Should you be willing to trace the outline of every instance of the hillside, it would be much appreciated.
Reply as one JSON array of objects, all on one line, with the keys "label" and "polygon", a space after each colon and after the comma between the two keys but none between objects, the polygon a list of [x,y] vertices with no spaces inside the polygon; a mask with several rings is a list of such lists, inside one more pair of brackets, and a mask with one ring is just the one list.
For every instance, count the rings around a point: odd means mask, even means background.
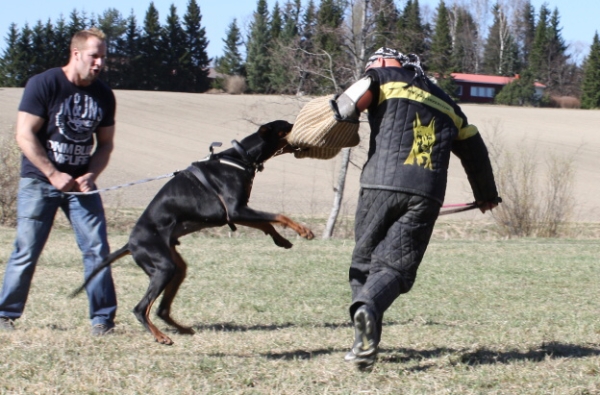
[{"label": "hillside", "polygon": [[[170,92],[115,91],[118,103],[116,147],[108,168],[99,179],[100,188],[163,175],[186,167],[193,161],[206,157],[211,142],[223,142],[221,149],[229,148],[231,139],[240,139],[257,129],[256,125],[278,119],[293,121],[306,98],[276,96],[174,93]],[[600,151],[600,111],[523,108],[464,104],[463,108],[471,123],[477,125],[488,145],[497,140],[516,152],[522,147],[531,151],[542,167],[549,154],[571,155],[575,158],[576,172],[575,194],[577,201],[577,220],[600,222],[600,206],[597,202],[600,191],[599,155]],[[339,159],[327,161],[295,158],[290,155],[273,158],[256,178],[250,203],[254,208],[283,212],[294,215],[327,215],[333,199],[333,190],[339,166]],[[107,205],[125,207],[141,207],[146,205],[165,180],[159,180],[105,193],[103,197]],[[0,133],[12,134],[18,105],[22,92],[21,88],[1,88],[0,93]],[[467,202],[473,200],[465,175],[457,159],[452,158],[446,202],[450,203]],[[365,146],[355,150],[346,184],[343,214],[353,214],[358,192],[359,167],[364,163]],[[468,213],[455,218],[478,219],[486,217],[476,213]],[[366,134],[368,127],[364,124],[361,131]]]}]

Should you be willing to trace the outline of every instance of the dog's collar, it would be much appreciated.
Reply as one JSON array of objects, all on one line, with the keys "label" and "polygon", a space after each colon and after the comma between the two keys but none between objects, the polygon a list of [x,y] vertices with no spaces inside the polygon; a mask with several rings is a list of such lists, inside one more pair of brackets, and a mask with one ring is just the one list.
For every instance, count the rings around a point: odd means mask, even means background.
[{"label": "dog's collar", "polygon": [[263,170],[264,166],[263,162],[258,162],[251,157],[250,155],[244,148],[237,140],[232,140],[231,143],[233,147],[236,151],[241,157],[244,164],[255,171],[259,172]]}]

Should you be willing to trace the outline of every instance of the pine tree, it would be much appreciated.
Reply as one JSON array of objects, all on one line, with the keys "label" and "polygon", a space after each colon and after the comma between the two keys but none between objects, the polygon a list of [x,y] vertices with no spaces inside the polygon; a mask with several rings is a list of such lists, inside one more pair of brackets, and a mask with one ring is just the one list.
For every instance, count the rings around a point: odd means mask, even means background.
[{"label": "pine tree", "polygon": [[184,63],[186,57],[185,38],[185,34],[180,22],[175,5],[171,4],[167,18],[166,24],[162,30],[161,39],[161,73],[159,89],[169,91],[185,91],[187,75],[187,70]]},{"label": "pine tree", "polygon": [[159,22],[159,14],[153,2],[151,2],[145,16],[143,28],[140,43],[140,73],[141,79],[139,89],[146,90],[156,90],[160,88],[162,51],[161,44],[161,40],[162,28]]},{"label": "pine tree", "polygon": [[283,29],[283,22],[281,12],[279,7],[279,3],[276,1],[271,15],[270,26],[270,35],[273,40],[277,40],[279,37]]},{"label": "pine tree", "polygon": [[517,34],[517,44],[519,48],[519,63],[523,69],[529,67],[529,60],[535,36],[535,10],[530,1],[526,1],[518,14],[517,19],[516,36]]},{"label": "pine tree", "polygon": [[452,45],[449,22],[448,11],[443,0],[441,0],[437,8],[437,14],[435,28],[431,42],[431,45],[429,57],[429,70],[442,74],[444,74],[451,70]]},{"label": "pine tree", "polygon": [[209,87],[210,83],[208,77],[210,64],[212,59],[208,57],[207,49],[209,42],[207,38],[205,28],[201,25],[202,17],[200,7],[195,0],[189,0],[187,10],[184,16],[184,27],[186,38],[186,45],[189,56],[187,60],[187,78],[189,78],[188,87],[187,91],[196,92],[205,92]]},{"label": "pine tree", "polygon": [[494,18],[493,22],[489,30],[488,38],[484,47],[484,54],[482,68],[483,73],[495,75],[514,75],[516,70],[517,55],[516,52],[516,45],[514,39],[509,31],[508,20],[502,6],[497,2],[493,7],[492,11]]},{"label": "pine tree", "polygon": [[399,38],[397,33],[399,20],[399,13],[393,0],[380,0],[373,2],[372,9],[374,20],[373,42],[372,47],[376,49],[383,47],[388,47],[399,48],[398,43],[402,41],[401,37]]},{"label": "pine tree", "polygon": [[494,99],[495,103],[499,104],[517,106],[525,106],[523,105],[531,106],[539,104],[539,97],[537,99],[534,85],[535,81],[534,76],[530,70],[526,70],[519,76],[521,77],[504,86]]},{"label": "pine tree", "polygon": [[102,79],[114,87],[119,77],[118,76],[120,64],[120,60],[116,53],[117,49],[117,40],[126,30],[126,21],[118,10],[114,8],[108,8],[103,14],[98,17],[98,27],[106,34],[107,52],[106,66],[104,69]]},{"label": "pine tree", "polygon": [[244,71],[243,60],[239,48],[243,43],[240,30],[237,25],[237,21],[235,18],[228,27],[226,37],[223,41],[225,45],[224,50],[224,54],[216,60],[216,72],[226,75],[243,75]]},{"label": "pine tree", "polygon": [[69,36],[69,30],[67,25],[62,15],[56,23],[54,31],[53,45],[53,49],[54,53],[51,55],[52,63],[58,67],[67,64],[70,56],[70,46],[71,36]]},{"label": "pine tree", "polygon": [[425,51],[425,29],[420,16],[420,8],[418,0],[408,0],[398,24],[399,49],[403,52],[408,53],[423,54]]},{"label": "pine tree", "polygon": [[333,57],[341,51],[341,40],[339,30],[343,21],[343,7],[337,0],[322,0],[317,13],[317,33],[315,39],[317,46],[319,49],[328,53]]},{"label": "pine tree", "polygon": [[247,42],[247,50],[246,67],[248,87],[252,91],[258,93],[265,93],[270,92],[269,77],[270,66],[269,61],[270,56],[269,51],[271,39],[269,32],[269,15],[266,0],[258,0],[257,4],[257,8],[253,16],[253,20],[250,25],[250,33]]},{"label": "pine tree", "polygon": [[478,58],[477,49],[475,45],[478,41],[478,37],[477,26],[471,13],[465,8],[455,6],[454,13],[455,23],[455,35],[451,61],[451,70],[454,72],[471,73],[475,73],[478,62]]},{"label": "pine tree", "polygon": [[87,28],[88,24],[87,18],[84,12],[80,13],[74,8],[70,15],[70,21],[67,25],[69,39],[73,37],[73,35],[79,31],[83,30]]},{"label": "pine tree", "polygon": [[581,107],[585,109],[600,109],[600,39],[596,30],[589,53],[583,65],[583,78],[581,88],[582,92],[581,99]]},{"label": "pine tree", "polygon": [[139,71],[142,66],[140,62],[141,55],[140,54],[140,32],[135,15],[132,10],[126,21],[126,26],[124,34],[116,40],[115,60],[118,65],[118,71],[112,87],[120,89],[141,89],[142,85],[142,81]]},{"label": "pine tree", "polygon": [[550,13],[545,3],[541,6],[535,30],[534,41],[533,41],[529,58],[529,66],[535,78],[539,78],[542,77],[543,70],[547,70],[547,56],[549,31],[549,21]]},{"label": "pine tree", "polygon": [[17,44],[20,40],[20,34],[15,23],[12,23],[9,27],[9,31],[5,39],[6,45],[4,52],[0,60],[0,86],[5,87],[16,87],[23,86],[22,82],[24,79],[22,71],[19,67],[21,54],[18,49]]},{"label": "pine tree", "polygon": [[30,48],[31,55],[30,62],[31,60],[30,70],[31,74],[35,75],[45,71],[48,67],[46,60],[49,48],[46,46],[45,31],[41,21],[38,20],[31,31]]},{"label": "pine tree", "polygon": [[290,43],[296,39],[300,34],[300,22],[301,0],[287,0],[284,6],[283,19],[283,26],[281,34],[281,38],[284,43]]}]

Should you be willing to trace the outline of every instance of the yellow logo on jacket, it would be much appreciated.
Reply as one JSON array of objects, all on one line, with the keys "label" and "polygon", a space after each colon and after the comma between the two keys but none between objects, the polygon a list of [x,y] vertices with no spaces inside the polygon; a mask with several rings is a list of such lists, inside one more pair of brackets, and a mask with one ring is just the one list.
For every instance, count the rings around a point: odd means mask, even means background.
[{"label": "yellow logo on jacket", "polygon": [[427,126],[422,125],[418,114],[417,112],[415,121],[413,122],[414,138],[413,145],[410,153],[404,164],[409,165],[416,165],[433,171],[433,165],[431,160],[431,156],[435,142],[435,123],[433,119],[429,125]]}]

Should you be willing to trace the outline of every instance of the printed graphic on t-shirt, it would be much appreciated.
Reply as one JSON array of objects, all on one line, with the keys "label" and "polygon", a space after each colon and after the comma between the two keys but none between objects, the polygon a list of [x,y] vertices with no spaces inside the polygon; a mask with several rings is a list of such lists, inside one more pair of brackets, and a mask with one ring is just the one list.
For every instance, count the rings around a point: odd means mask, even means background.
[{"label": "printed graphic on t-shirt", "polygon": [[416,115],[416,119],[413,123],[414,137],[413,145],[410,153],[404,164],[411,165],[416,165],[433,171],[433,164],[432,166],[431,156],[435,142],[435,123],[433,118],[428,126],[422,126],[418,113]]},{"label": "printed graphic on t-shirt", "polygon": [[87,142],[90,138],[103,117],[103,113],[97,102],[91,96],[75,93],[64,100],[56,116],[56,125],[59,129],[60,134],[70,141],[77,143]]}]

